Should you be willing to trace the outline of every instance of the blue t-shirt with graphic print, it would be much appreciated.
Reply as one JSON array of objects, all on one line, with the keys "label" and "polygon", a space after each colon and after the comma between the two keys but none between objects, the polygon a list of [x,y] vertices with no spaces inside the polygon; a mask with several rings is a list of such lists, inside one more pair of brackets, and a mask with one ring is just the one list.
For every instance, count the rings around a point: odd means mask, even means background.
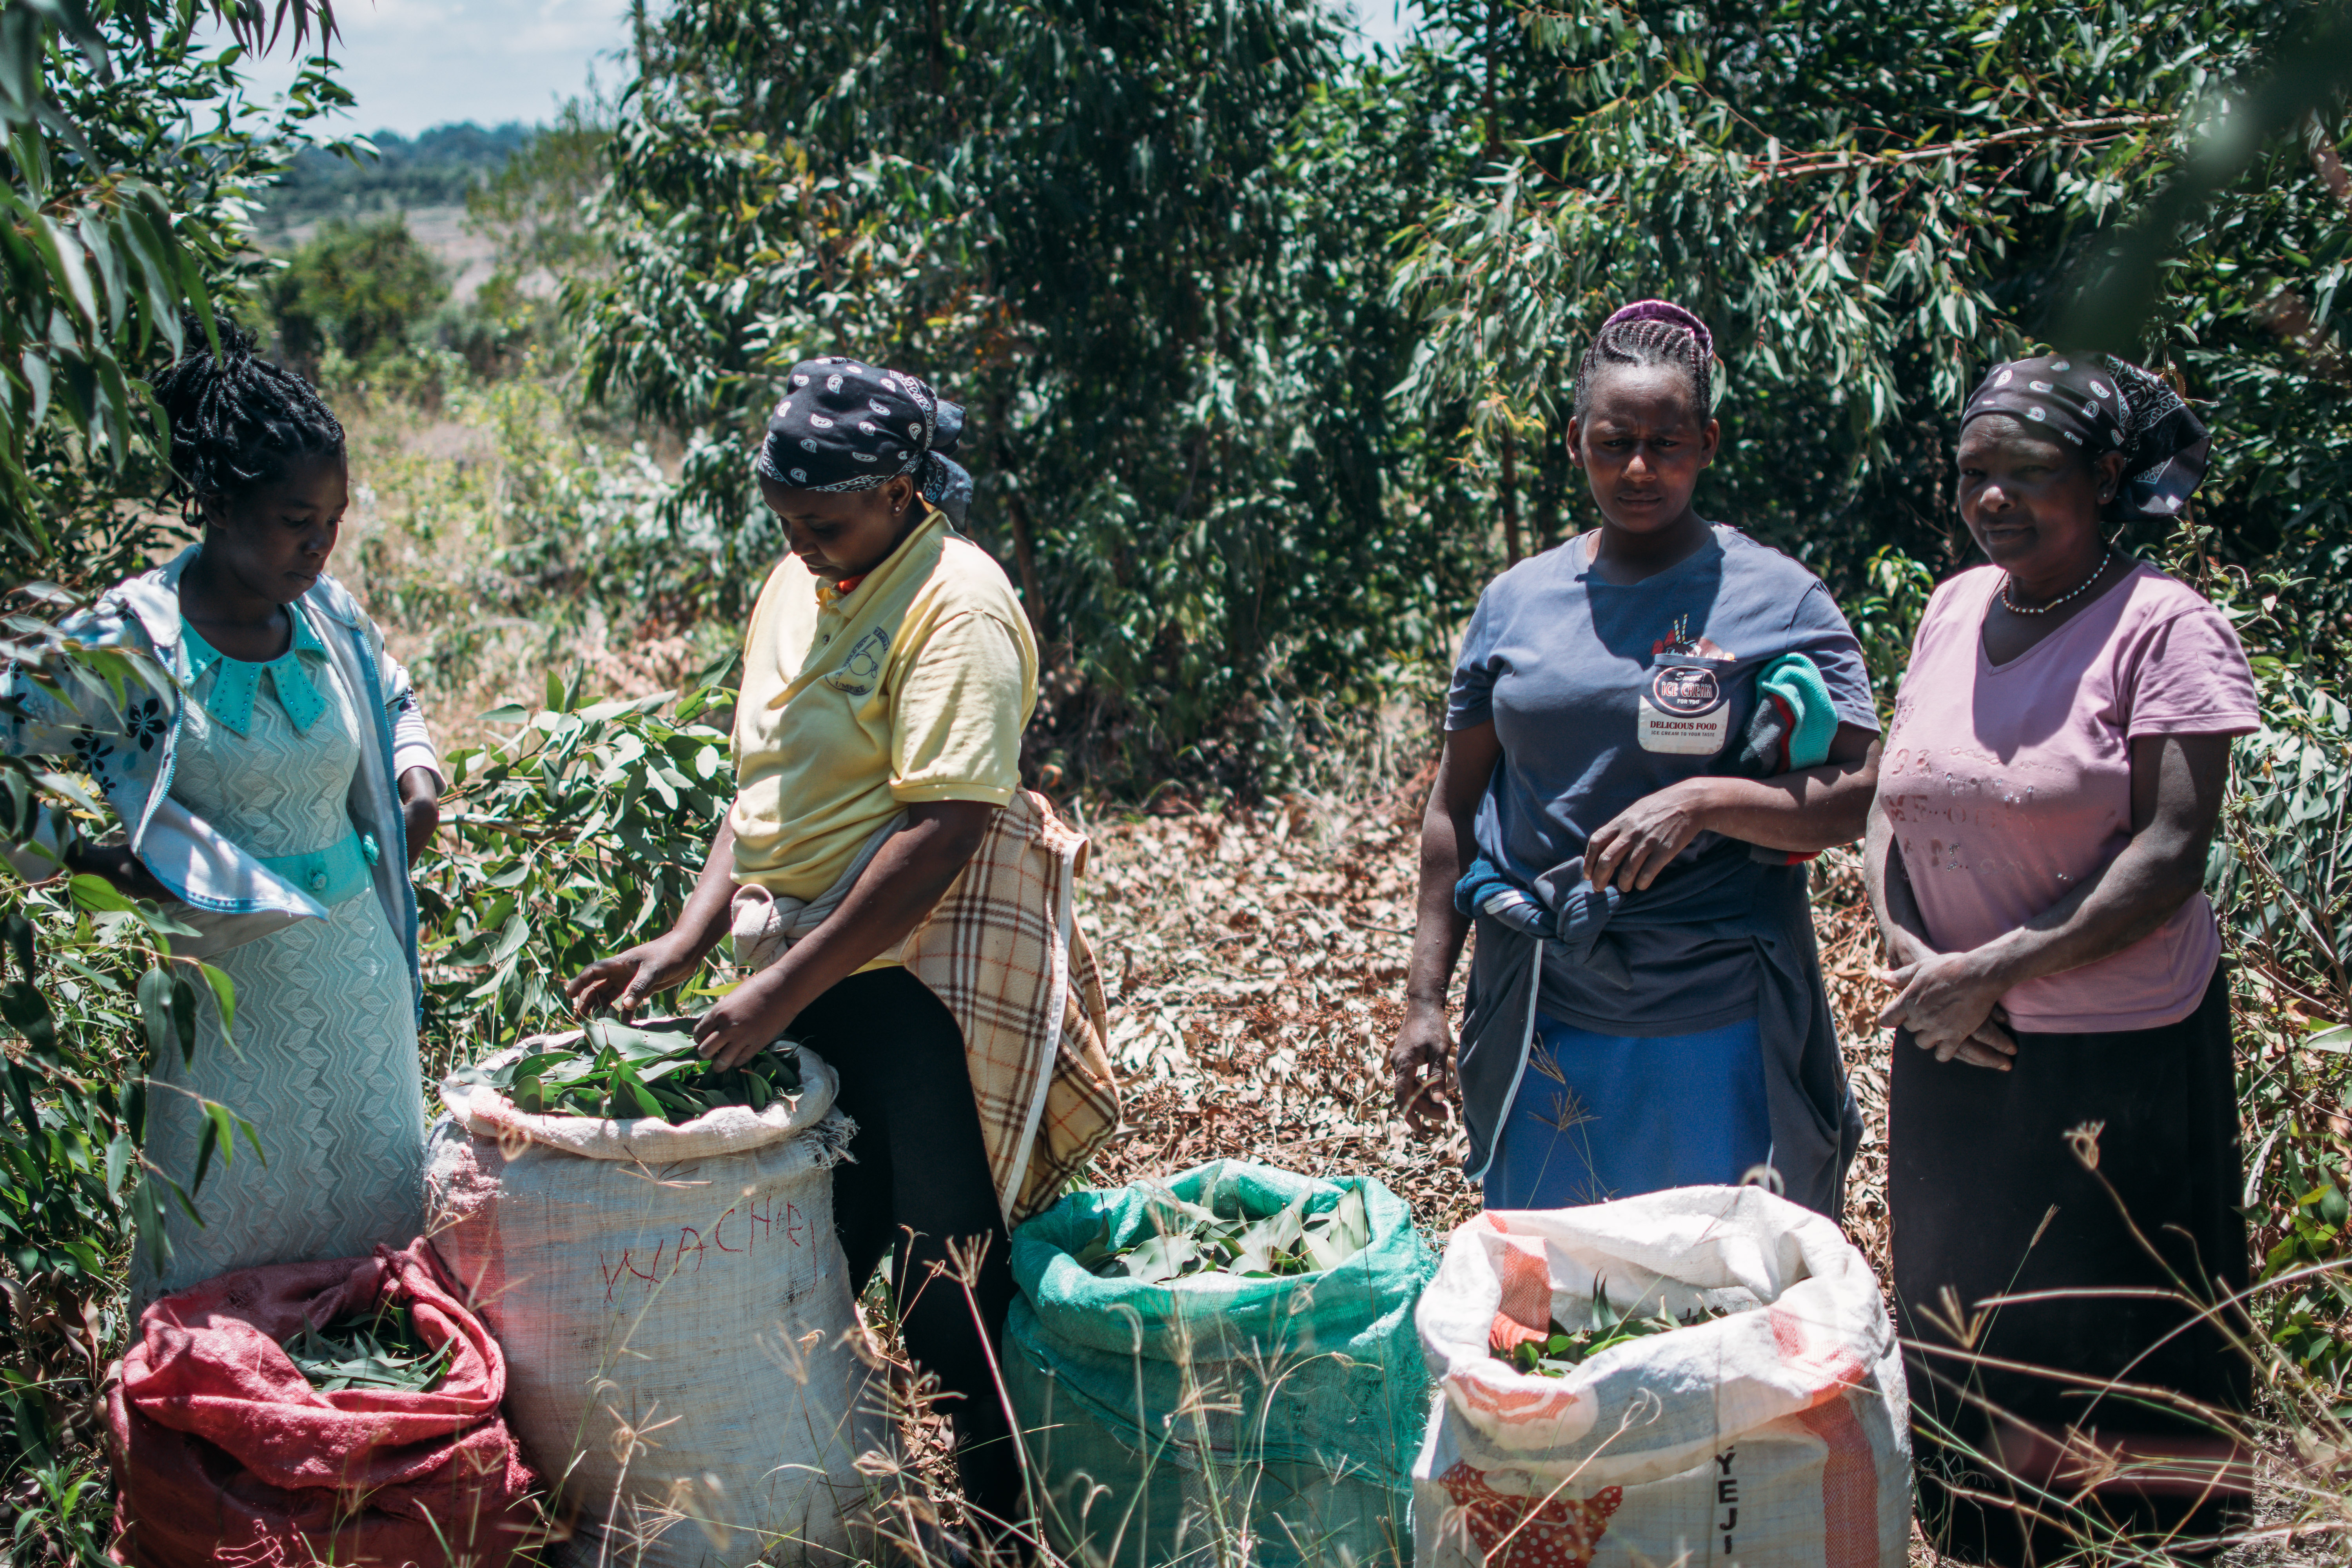
[{"label": "blue t-shirt with graphic print", "polygon": [[[1718,523],[1710,541],[1684,561],[1635,584],[1612,585],[1590,569],[1588,534],[1517,564],[1487,587],[1475,610],[1453,678],[1444,727],[1454,731],[1493,721],[1504,753],[1476,821],[1478,848],[1526,882],[1584,853],[1590,835],[1641,798],[1688,777],[1722,773],[1734,758],[1755,705],[1757,671],[1781,654],[1802,653],[1818,667],[1841,721],[1874,731],[1879,728],[1859,643],[1822,582],[1798,561]],[[1721,836],[1703,832],[1677,858],[1687,862],[1723,846]]]}]

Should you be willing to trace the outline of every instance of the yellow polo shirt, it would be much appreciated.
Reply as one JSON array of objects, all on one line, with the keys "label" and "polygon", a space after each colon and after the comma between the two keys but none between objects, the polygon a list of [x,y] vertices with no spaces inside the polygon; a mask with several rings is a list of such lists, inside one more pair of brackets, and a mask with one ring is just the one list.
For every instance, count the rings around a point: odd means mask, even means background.
[{"label": "yellow polo shirt", "polygon": [[1036,700],[1038,653],[1028,621],[1003,570],[934,509],[893,553],[844,595],[789,554],[773,569],[750,620],[733,742],[739,794],[730,812],[737,881],[760,884],[777,896],[813,900],[837,880],[875,830],[907,805],[950,799],[1005,804],[1019,786],[1020,738]]}]

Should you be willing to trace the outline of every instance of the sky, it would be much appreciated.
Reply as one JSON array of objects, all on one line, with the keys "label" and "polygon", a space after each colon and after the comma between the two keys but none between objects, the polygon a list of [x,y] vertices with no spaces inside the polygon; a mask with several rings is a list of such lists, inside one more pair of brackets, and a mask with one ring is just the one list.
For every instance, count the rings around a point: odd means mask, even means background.
[{"label": "sky", "polygon": [[[341,0],[335,5],[341,36],[336,49],[341,79],[358,102],[342,130],[369,133],[387,130],[407,136],[436,125],[471,121],[488,127],[512,121],[545,122],[563,100],[586,90],[592,68],[609,89],[625,81],[628,71],[618,57],[626,41],[627,0]],[[1413,0],[1355,0],[1366,36],[1392,43],[1411,28]],[[253,62],[250,76],[262,93],[281,92],[295,72],[282,47],[277,57]]]},{"label": "sky", "polygon": [[[335,8],[341,37],[335,47],[340,78],[358,101],[342,130],[369,133],[386,129],[405,136],[438,125],[469,121],[484,125],[549,121],[562,100],[584,92],[593,68],[608,87],[618,86],[627,74],[616,57],[626,42],[627,0],[340,0]],[[272,56],[252,63],[248,75],[263,94],[282,91],[295,73],[283,46]]]}]

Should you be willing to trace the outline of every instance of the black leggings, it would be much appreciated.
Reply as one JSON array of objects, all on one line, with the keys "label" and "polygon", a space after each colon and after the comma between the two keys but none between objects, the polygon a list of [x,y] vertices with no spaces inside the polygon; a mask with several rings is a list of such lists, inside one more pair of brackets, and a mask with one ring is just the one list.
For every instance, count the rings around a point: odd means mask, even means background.
[{"label": "black leggings", "polygon": [[[956,1436],[958,1467],[968,1510],[991,1536],[1024,1518],[1022,1475],[987,1352],[1001,1334],[1015,1288],[1009,1265],[1009,1243],[992,1184],[958,1023],[935,994],[906,970],[895,967],[859,973],[839,982],[800,1015],[792,1032],[835,1069],[840,1084],[837,1104],[859,1129],[832,1178],[835,1221],[854,1289],[862,1289],[887,1251],[896,1254],[893,1272],[902,1338],[912,1361],[939,1380]],[[933,1279],[932,1264],[953,1268],[947,1243],[969,1248],[977,1238],[986,1250],[971,1300],[953,1274]],[[989,1339],[984,1345],[972,1319],[975,1300]]]}]

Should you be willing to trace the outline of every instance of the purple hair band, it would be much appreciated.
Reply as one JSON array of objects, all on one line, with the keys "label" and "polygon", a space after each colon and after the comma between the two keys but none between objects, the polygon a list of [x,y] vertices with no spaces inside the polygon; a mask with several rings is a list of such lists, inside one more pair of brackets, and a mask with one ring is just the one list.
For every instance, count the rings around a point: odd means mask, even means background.
[{"label": "purple hair band", "polygon": [[1704,322],[1688,310],[1667,300],[1653,299],[1629,303],[1612,314],[1602,325],[1602,330],[1622,322],[1644,321],[1664,321],[1689,331],[1696,339],[1705,356],[1711,361],[1715,356],[1711,333]]}]

